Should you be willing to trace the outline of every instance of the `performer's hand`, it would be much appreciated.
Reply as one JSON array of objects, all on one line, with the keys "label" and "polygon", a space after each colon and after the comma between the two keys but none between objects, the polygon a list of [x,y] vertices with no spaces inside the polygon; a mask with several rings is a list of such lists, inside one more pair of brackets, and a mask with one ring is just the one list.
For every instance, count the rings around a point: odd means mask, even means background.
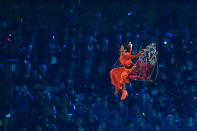
[{"label": "performer's hand", "polygon": [[145,49],[143,49],[139,52],[143,53],[147,50]]},{"label": "performer's hand", "polygon": [[128,44],[131,49],[133,45],[130,41],[129,44]]}]

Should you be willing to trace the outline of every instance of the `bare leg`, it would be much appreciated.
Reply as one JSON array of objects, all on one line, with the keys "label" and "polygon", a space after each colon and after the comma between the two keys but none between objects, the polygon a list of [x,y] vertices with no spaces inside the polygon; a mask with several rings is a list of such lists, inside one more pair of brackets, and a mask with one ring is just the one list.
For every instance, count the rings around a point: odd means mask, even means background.
[{"label": "bare leg", "polygon": [[128,94],[127,90],[126,89],[126,84],[123,84],[122,94],[121,99],[121,100],[125,100]]}]

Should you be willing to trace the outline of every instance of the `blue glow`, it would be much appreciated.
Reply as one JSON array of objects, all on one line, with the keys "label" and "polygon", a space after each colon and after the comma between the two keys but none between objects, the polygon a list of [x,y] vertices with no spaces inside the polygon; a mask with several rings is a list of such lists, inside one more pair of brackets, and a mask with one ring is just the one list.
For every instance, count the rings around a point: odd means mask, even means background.
[{"label": "blue glow", "polygon": [[12,64],[11,67],[11,71],[15,71],[16,69],[16,68],[15,64]]},{"label": "blue glow", "polygon": [[131,12],[128,12],[127,16],[128,14],[128,16],[133,15],[136,13],[133,11],[129,11]]},{"label": "blue glow", "polygon": [[15,62],[19,60],[15,59],[9,59],[6,61],[9,61],[12,62],[10,61]]},{"label": "blue glow", "polygon": [[67,44],[65,44],[64,43],[63,48],[66,48],[67,46]]},{"label": "blue glow", "polygon": [[171,37],[173,37],[173,34],[168,32],[167,31],[166,36]]},{"label": "blue glow", "polygon": [[132,83],[129,84],[130,88],[134,87],[133,86]]},{"label": "blue glow", "polygon": [[6,118],[10,118],[11,116],[10,112],[9,114],[6,114],[5,116]]},{"label": "blue glow", "polygon": [[31,50],[33,46],[31,45],[29,45],[29,47]]},{"label": "blue glow", "polygon": [[27,60],[24,60],[24,63],[27,63]]}]

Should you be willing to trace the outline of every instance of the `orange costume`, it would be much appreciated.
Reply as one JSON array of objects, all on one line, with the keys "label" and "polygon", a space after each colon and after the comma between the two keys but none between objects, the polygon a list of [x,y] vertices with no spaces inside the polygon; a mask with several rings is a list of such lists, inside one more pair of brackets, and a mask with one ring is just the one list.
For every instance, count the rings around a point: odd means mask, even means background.
[{"label": "orange costume", "polygon": [[132,49],[131,47],[129,50],[129,51],[126,52],[121,55],[120,54],[119,60],[121,64],[124,67],[121,67],[115,68],[110,71],[110,76],[112,85],[116,86],[115,87],[115,93],[113,94],[118,94],[122,89],[122,95],[121,100],[127,99],[126,98],[128,94],[128,93],[125,87],[124,87],[125,85],[130,83],[130,79],[137,79],[140,77],[136,76],[130,74],[135,71],[137,67],[136,65],[132,66],[133,62],[132,63],[132,59],[139,57],[142,53],[141,52],[134,55],[131,55]]}]

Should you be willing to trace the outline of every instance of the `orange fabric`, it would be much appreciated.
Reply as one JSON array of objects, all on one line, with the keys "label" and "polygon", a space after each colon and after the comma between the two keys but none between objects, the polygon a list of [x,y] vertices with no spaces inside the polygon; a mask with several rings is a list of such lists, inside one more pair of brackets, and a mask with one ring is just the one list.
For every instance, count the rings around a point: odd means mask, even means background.
[{"label": "orange fabric", "polygon": [[115,68],[110,71],[110,76],[112,85],[116,87],[114,88],[122,89],[122,86],[120,82],[121,75],[122,73],[125,69],[124,67],[117,67],[119,68]]},{"label": "orange fabric", "polygon": [[[125,83],[129,83],[130,82],[129,79],[129,74],[134,71],[137,67],[138,66],[134,66],[130,69],[128,69],[124,67],[120,67],[112,69],[110,72],[110,76],[112,85],[114,85],[116,89],[122,89],[122,85]],[[128,55],[128,53],[126,53],[126,54],[120,57],[121,63],[121,64],[125,65],[122,63],[129,63],[129,64],[126,65],[130,66],[130,64],[131,62],[132,64],[131,58],[135,58],[139,56],[140,55],[142,54],[140,53],[139,53],[135,55]]]},{"label": "orange fabric", "polygon": [[[127,84],[130,83],[130,74],[136,70],[137,66],[133,66],[132,68],[128,69],[132,64],[133,63],[132,60],[133,59],[140,56],[141,54],[142,53],[138,53],[134,55],[131,55],[131,52],[128,52],[126,53],[119,58],[120,62],[124,67],[120,67],[112,69],[110,72],[110,76],[112,85],[115,86],[115,90],[114,94],[118,94],[121,89],[122,91],[123,85],[123,84]],[[123,89],[122,94],[121,100],[127,99],[126,98],[128,94],[128,93],[125,89],[124,91]]]},{"label": "orange fabric", "polygon": [[125,71],[121,73],[120,82],[122,84],[126,83],[127,84],[130,82],[128,78],[129,75],[128,72]]},{"label": "orange fabric", "polygon": [[130,83],[129,77],[131,73],[135,70],[136,70],[137,66],[134,66],[130,69],[126,69],[125,67],[125,70],[121,73],[120,82],[122,84],[126,84]]},{"label": "orange fabric", "polygon": [[130,67],[131,66],[133,62],[132,63],[132,59],[139,57],[141,54],[142,53],[138,53],[134,55],[131,55],[130,52],[125,53],[124,55],[120,56],[120,58],[119,59],[121,64],[125,67]]},{"label": "orange fabric", "polygon": [[116,89],[122,89],[122,85],[125,83],[129,83],[130,82],[129,79],[129,74],[133,72],[137,67],[138,66],[134,66],[130,69],[128,69],[124,67],[120,67],[112,69],[110,72],[110,76],[112,85],[115,86]]}]

